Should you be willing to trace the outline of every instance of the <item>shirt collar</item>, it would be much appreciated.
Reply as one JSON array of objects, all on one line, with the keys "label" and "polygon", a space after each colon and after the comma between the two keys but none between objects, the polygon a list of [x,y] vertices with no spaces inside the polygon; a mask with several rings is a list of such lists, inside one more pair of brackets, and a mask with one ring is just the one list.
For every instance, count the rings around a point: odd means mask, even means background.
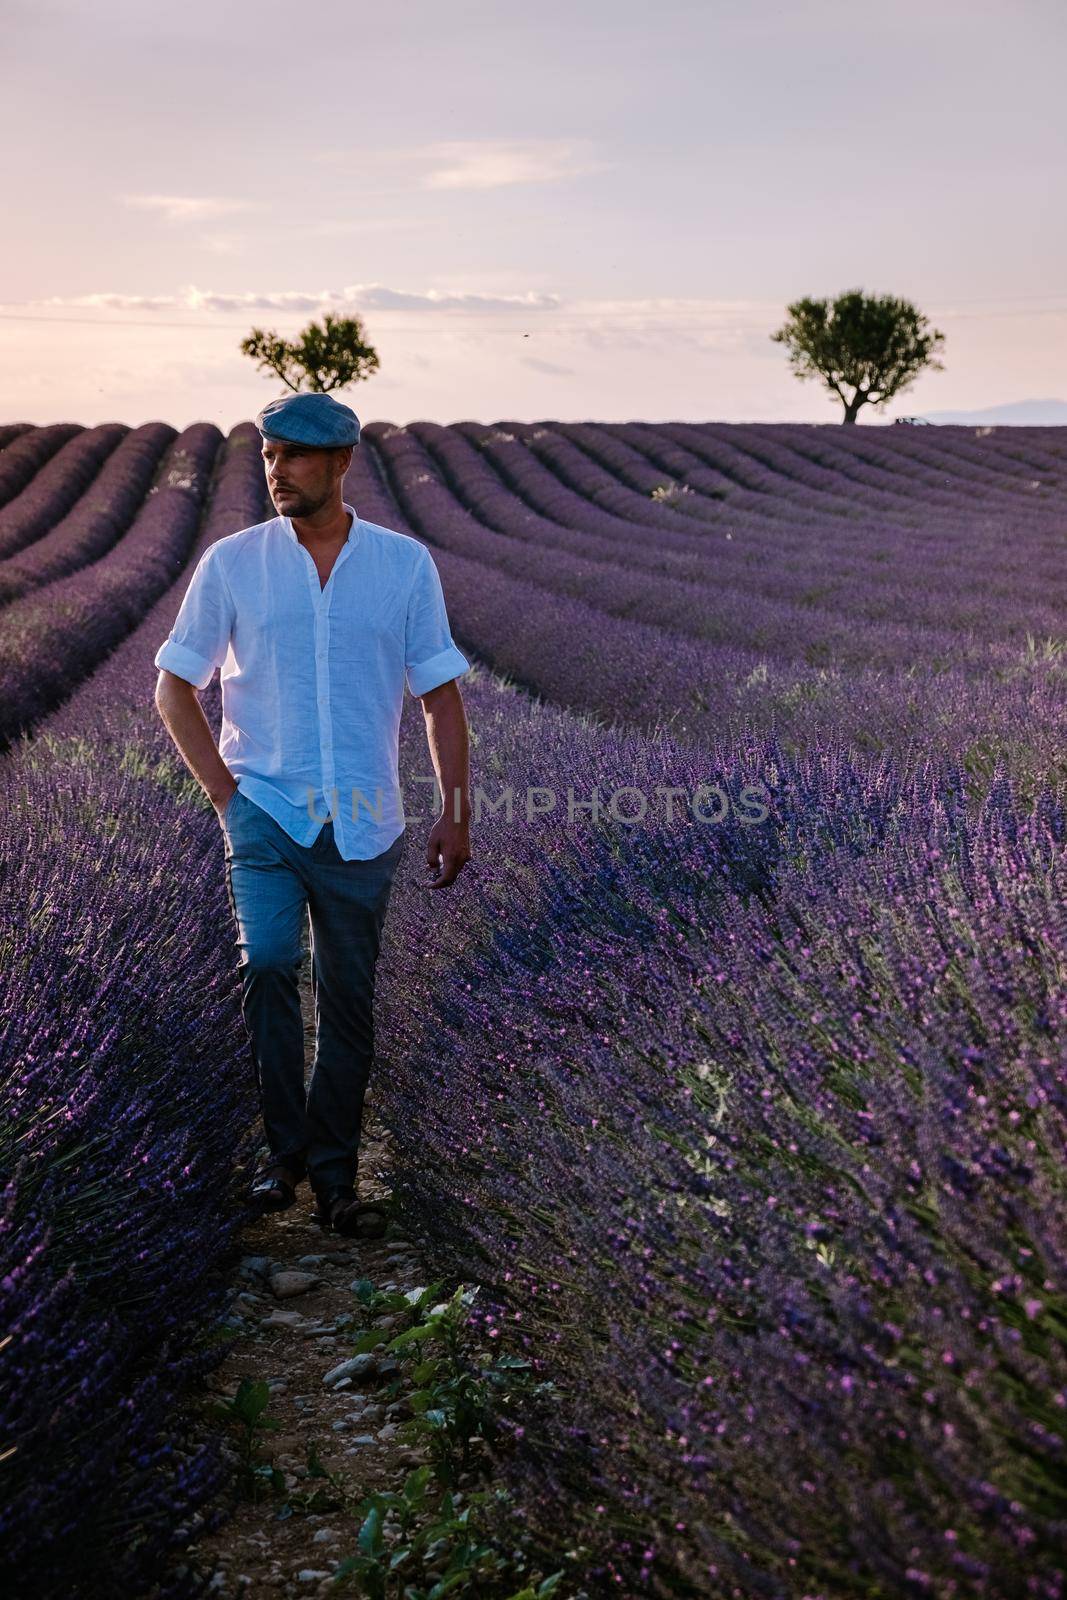
[{"label": "shirt collar", "polygon": [[[360,521],[354,507],[343,501],[343,509],[350,514],[351,521],[348,535],[346,539],[346,545],[353,545],[359,540]],[[279,519],[286,534],[293,542],[299,544],[291,519],[287,516],[281,516]]]}]

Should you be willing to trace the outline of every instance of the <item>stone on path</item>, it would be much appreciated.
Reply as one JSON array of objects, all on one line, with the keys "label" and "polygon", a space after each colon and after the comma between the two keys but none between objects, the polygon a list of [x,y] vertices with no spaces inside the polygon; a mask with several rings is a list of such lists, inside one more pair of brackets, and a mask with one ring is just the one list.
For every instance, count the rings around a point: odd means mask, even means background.
[{"label": "stone on path", "polygon": [[267,1316],[261,1319],[259,1324],[260,1328],[286,1328],[293,1330],[300,1328],[306,1320],[300,1312],[294,1310],[286,1311],[275,1309]]},{"label": "stone on path", "polygon": [[239,1270],[242,1275],[261,1279],[268,1277],[270,1266],[270,1259],[265,1256],[246,1255],[242,1257],[239,1266]]},{"label": "stone on path", "polygon": [[355,1355],[331,1369],[325,1374],[322,1380],[324,1388],[333,1388],[342,1380],[360,1376],[374,1369],[376,1364],[374,1355],[368,1352]]},{"label": "stone on path", "polygon": [[321,1284],[322,1280],[318,1274],[303,1271],[283,1270],[274,1274],[270,1279],[271,1290],[278,1299],[289,1298],[306,1293]]}]

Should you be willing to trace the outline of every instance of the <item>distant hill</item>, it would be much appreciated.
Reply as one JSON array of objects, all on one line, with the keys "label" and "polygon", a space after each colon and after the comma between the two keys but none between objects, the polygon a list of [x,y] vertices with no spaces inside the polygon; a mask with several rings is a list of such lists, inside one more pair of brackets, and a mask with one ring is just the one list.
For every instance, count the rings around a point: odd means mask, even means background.
[{"label": "distant hill", "polygon": [[1067,401],[1055,399],[1032,399],[975,410],[949,410],[925,412],[921,414],[928,422],[950,424],[997,424],[1026,426],[1067,425]]}]

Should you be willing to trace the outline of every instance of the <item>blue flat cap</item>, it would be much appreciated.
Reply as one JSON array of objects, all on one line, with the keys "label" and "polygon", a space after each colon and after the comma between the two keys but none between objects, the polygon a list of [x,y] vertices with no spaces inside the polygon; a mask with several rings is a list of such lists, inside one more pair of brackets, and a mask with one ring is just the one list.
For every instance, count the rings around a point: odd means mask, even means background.
[{"label": "blue flat cap", "polygon": [[269,402],[256,418],[256,426],[265,438],[323,448],[339,448],[357,444],[360,437],[360,422],[353,410],[325,393],[300,391]]}]

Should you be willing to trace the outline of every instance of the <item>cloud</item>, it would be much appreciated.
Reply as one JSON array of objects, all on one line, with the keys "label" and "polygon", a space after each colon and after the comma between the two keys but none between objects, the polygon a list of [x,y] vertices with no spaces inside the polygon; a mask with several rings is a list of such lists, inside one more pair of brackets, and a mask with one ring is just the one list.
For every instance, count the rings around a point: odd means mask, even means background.
[{"label": "cloud", "polygon": [[173,296],[154,296],[130,295],[114,292],[71,296],[54,296],[7,304],[40,308],[78,308],[111,310],[172,311],[181,303]]},{"label": "cloud", "polygon": [[525,312],[558,309],[561,303],[558,295],[529,292],[523,294],[499,295],[429,289],[424,292],[403,291],[375,283],[312,291],[250,291],[242,293],[220,293],[186,286],[175,294],[150,296],[112,292],[99,292],[75,296],[56,296],[22,303],[43,307],[149,311],[244,312],[250,311],[313,312],[345,309],[386,311]]},{"label": "cloud", "polygon": [[140,209],[156,212],[168,223],[191,223],[215,220],[234,213],[256,209],[253,202],[237,199],[149,194],[145,195],[119,195],[123,204]]},{"label": "cloud", "polygon": [[556,310],[560,304],[559,296],[551,294],[540,294],[530,291],[524,294],[501,295],[429,290],[424,295],[394,290],[375,284],[366,286],[355,286],[342,292],[349,297],[359,299],[360,304],[375,309],[413,309],[424,310],[447,309],[475,311]]},{"label": "cloud", "polygon": [[594,158],[589,141],[532,139],[524,141],[455,141],[435,143],[411,152],[412,158],[429,160],[435,167],[423,177],[423,187],[431,189],[489,189],[528,183],[556,183],[609,170],[610,164]]}]

